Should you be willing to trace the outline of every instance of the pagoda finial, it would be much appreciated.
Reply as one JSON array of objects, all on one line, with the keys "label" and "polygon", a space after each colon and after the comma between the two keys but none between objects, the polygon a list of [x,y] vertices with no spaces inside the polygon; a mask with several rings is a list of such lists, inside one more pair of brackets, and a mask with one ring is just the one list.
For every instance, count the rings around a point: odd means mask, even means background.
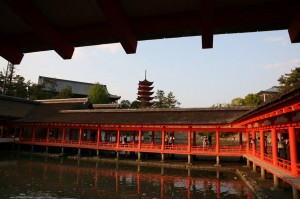
[{"label": "pagoda finial", "polygon": [[145,81],[146,79],[146,69],[145,71]]}]

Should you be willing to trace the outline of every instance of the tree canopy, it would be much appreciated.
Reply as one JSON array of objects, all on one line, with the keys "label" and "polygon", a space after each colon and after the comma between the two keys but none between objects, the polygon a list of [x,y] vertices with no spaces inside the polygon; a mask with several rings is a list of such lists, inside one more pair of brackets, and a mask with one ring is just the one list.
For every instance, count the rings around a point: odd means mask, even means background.
[{"label": "tree canopy", "polygon": [[296,68],[291,70],[291,73],[287,73],[283,75],[282,74],[278,80],[279,84],[279,86],[277,88],[282,91],[283,90],[285,90],[293,86],[297,83],[300,82],[300,67],[296,67]]},{"label": "tree canopy", "polygon": [[157,90],[156,95],[154,98],[155,99],[158,101],[155,101],[152,107],[155,108],[177,108],[179,107],[181,103],[177,101],[173,93],[174,92],[169,92],[167,96],[166,96],[164,91],[162,90]]},{"label": "tree canopy", "polygon": [[88,97],[89,97],[91,102],[97,104],[97,103],[102,104],[106,104],[110,102],[108,94],[106,90],[103,85],[102,85],[97,82],[92,86],[90,88]]}]

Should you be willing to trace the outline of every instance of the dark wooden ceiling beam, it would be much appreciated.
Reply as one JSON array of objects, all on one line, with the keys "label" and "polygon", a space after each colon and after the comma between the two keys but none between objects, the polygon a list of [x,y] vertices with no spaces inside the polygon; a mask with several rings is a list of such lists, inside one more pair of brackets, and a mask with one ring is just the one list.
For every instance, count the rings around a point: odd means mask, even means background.
[{"label": "dark wooden ceiling beam", "polygon": [[120,2],[117,0],[97,0],[99,6],[101,10],[106,18],[107,21],[110,26],[112,32],[117,38],[120,42],[127,54],[135,53],[136,51],[137,45],[137,41],[136,37],[131,28],[121,7]]},{"label": "dark wooden ceiling beam", "polygon": [[20,64],[21,61],[24,55],[20,50],[16,48],[12,45],[4,41],[0,41],[0,56],[1,56],[11,63],[15,65]]},{"label": "dark wooden ceiling beam", "polygon": [[35,33],[44,38],[63,59],[71,59],[74,51],[74,48],[69,41],[68,41],[55,29],[47,19],[41,12],[34,4],[31,0],[21,0],[23,1],[15,0],[6,0],[5,3],[24,21],[28,26],[32,28]]},{"label": "dark wooden ceiling beam", "polygon": [[299,43],[300,41],[300,16],[298,13],[298,15],[293,21],[291,25],[288,30],[291,42],[294,43]]},{"label": "dark wooden ceiling beam", "polygon": [[214,1],[212,0],[201,0],[201,10],[200,8],[201,16],[201,26],[202,44],[202,48],[204,49],[213,47],[214,23]]}]

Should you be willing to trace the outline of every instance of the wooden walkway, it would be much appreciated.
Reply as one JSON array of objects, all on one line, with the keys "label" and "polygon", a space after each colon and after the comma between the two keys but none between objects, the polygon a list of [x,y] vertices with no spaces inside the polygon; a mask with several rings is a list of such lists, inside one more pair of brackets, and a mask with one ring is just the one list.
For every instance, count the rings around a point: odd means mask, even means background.
[{"label": "wooden walkway", "polygon": [[276,167],[269,163],[261,160],[258,158],[252,155],[248,154],[244,154],[244,157],[248,159],[249,161],[254,162],[259,166],[263,168],[267,171],[282,179],[283,180],[293,186],[299,190],[300,190],[300,178],[292,175],[281,169]]}]

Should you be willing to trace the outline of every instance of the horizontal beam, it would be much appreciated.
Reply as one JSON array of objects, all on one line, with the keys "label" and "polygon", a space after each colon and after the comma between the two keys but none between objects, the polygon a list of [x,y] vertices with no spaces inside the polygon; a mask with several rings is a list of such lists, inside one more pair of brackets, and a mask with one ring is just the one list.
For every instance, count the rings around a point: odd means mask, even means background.
[{"label": "horizontal beam", "polygon": [[64,59],[71,59],[74,51],[74,48],[69,41],[68,41],[52,26],[48,20],[34,4],[31,0],[21,0],[23,1],[15,0],[6,0],[5,2],[27,25],[33,29],[33,31],[45,39],[46,42],[51,45],[56,52]]},{"label": "horizontal beam", "polygon": [[[275,4],[271,5],[258,7],[252,7],[245,9],[239,7],[228,10],[224,10],[215,8],[214,13],[214,34],[220,34],[246,32],[253,32],[269,30],[274,30],[273,26],[275,23],[277,29],[288,29],[294,18],[294,13],[297,13],[300,9],[300,4]],[[133,18],[130,19],[130,25],[138,40],[166,38],[166,34],[175,32],[182,33],[182,36],[190,36],[201,35],[201,15],[199,11],[192,12],[171,14],[153,17]],[[71,42],[77,46],[81,46],[105,44],[109,42],[119,42],[119,40],[112,38],[110,25],[106,23],[95,23],[64,29],[59,31],[68,38]],[[25,52],[32,52],[45,50],[49,49],[43,49],[46,40],[37,38],[35,34],[27,34],[25,35],[18,35],[18,37],[13,37],[9,38],[9,42],[13,43],[18,48],[28,50]],[[185,30],[192,30],[192,35],[187,35]],[[151,38],[145,37],[145,35],[154,35]]]},{"label": "horizontal beam", "polygon": [[135,53],[136,52],[137,44],[137,40],[135,35],[132,30],[120,5],[119,1],[115,0],[97,0],[99,6],[107,20],[114,35],[117,37],[127,54]]},{"label": "horizontal beam", "polygon": [[202,48],[204,49],[213,47],[213,43],[214,19],[214,4],[213,0],[202,0],[201,3],[201,26],[202,44]]},{"label": "horizontal beam", "polygon": [[294,20],[291,25],[289,29],[288,30],[288,34],[289,32],[290,39],[292,43],[296,43],[300,42],[300,15],[298,15]]}]

